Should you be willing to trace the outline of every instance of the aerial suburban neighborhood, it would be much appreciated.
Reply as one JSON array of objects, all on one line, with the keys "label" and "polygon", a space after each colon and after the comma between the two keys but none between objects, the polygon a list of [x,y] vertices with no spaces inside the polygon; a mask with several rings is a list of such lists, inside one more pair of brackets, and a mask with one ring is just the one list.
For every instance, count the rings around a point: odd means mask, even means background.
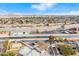
[{"label": "aerial suburban neighborhood", "polygon": [[3,56],[62,56],[75,55],[79,55],[79,22],[78,24],[79,20],[78,18],[79,16],[77,15],[1,15],[0,18],[0,55]]},{"label": "aerial suburban neighborhood", "polygon": [[76,3],[69,4],[71,3],[56,3],[58,4],[52,3],[54,4],[50,3],[0,3],[0,56],[79,56],[79,13],[78,9],[79,7],[79,3],[75,4]]}]

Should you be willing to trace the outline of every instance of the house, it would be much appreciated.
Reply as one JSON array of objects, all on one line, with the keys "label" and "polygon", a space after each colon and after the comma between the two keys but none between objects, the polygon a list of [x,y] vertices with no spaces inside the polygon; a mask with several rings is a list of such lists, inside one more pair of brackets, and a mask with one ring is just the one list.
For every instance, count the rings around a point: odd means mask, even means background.
[{"label": "house", "polygon": [[1,30],[0,31],[0,37],[5,37],[9,36],[9,31],[3,29]]},{"label": "house", "polygon": [[23,30],[19,29],[16,30],[17,29],[15,29],[13,30],[11,30],[10,35],[11,36],[26,36],[26,35],[30,33],[26,30],[21,29]]}]

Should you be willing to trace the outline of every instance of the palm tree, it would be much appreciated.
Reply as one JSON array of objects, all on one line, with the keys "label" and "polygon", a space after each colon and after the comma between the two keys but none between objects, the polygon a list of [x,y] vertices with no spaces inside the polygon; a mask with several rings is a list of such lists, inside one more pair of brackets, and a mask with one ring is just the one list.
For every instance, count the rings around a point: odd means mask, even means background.
[{"label": "palm tree", "polygon": [[[53,47],[52,44],[57,40],[57,37],[56,36],[49,36],[49,43],[50,43],[49,50],[51,55],[59,55],[59,52],[56,52],[59,51],[57,49],[56,46]],[[55,45],[55,44],[54,45]]]},{"label": "palm tree", "polygon": [[50,44],[54,43],[55,37],[56,36],[49,36],[49,42]]},{"label": "palm tree", "polygon": [[10,45],[11,41],[7,40],[3,43],[3,46],[5,50],[5,52],[10,49]]}]

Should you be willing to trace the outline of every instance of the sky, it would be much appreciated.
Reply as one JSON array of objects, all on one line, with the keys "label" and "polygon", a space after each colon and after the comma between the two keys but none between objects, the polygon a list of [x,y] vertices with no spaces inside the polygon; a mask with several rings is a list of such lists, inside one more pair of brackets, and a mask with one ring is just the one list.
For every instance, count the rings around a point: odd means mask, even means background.
[{"label": "sky", "polygon": [[27,13],[27,15],[30,14],[71,14],[69,15],[74,14],[79,14],[79,3],[0,3],[0,14],[20,14],[18,15],[22,14],[26,15]]}]

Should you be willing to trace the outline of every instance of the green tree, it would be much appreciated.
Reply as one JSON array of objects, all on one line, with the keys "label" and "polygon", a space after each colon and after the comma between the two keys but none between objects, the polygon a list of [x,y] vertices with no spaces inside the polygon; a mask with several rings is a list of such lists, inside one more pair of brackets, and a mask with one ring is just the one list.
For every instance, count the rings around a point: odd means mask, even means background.
[{"label": "green tree", "polygon": [[75,50],[73,50],[71,46],[67,45],[59,45],[60,51],[62,54],[63,55],[65,56],[74,55],[76,54]]},{"label": "green tree", "polygon": [[67,38],[66,39],[65,37],[64,42],[69,42]]},{"label": "green tree", "polygon": [[47,23],[46,26],[49,26],[49,23]]},{"label": "green tree", "polygon": [[36,33],[39,34],[39,30],[37,28]]},{"label": "green tree", "polygon": [[59,42],[63,42],[65,41],[61,38],[59,38],[58,40]]},{"label": "green tree", "polygon": [[55,37],[53,36],[49,36],[49,42],[50,44],[54,43],[54,41]]}]

